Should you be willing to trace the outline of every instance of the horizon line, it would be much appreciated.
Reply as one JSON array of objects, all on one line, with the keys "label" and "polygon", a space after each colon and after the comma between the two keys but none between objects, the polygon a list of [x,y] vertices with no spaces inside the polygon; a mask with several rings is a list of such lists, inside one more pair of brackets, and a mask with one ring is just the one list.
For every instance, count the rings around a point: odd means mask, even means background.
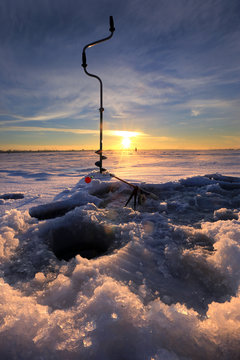
[{"label": "horizon line", "polygon": [[[135,152],[142,151],[223,151],[221,150],[230,151],[239,151],[240,149],[240,148],[200,148],[202,149],[196,148],[189,149],[175,148],[170,149],[166,148],[157,148],[149,149],[143,148],[135,150],[135,148],[130,148],[132,149],[106,149],[103,151],[125,151],[123,152],[132,151],[137,151]],[[83,149],[85,148],[77,149],[49,149],[44,149],[11,149],[3,150],[5,149],[0,149],[0,153],[10,153],[31,152],[74,152],[87,151],[91,151],[95,152],[97,150],[95,149]]]}]

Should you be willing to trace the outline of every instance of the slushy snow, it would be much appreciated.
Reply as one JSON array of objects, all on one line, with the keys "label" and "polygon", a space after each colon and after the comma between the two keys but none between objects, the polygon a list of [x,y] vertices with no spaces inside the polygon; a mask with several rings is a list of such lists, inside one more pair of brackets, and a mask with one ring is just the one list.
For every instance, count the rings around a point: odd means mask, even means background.
[{"label": "slushy snow", "polygon": [[[236,360],[240,358],[240,198],[240,176],[223,164],[224,174],[209,171],[212,166],[205,168],[205,174],[189,174],[188,170],[185,177],[173,175],[164,182],[156,181],[149,182],[139,177],[135,180],[130,177],[131,182],[154,194],[155,198],[147,196],[145,203],[132,210],[133,200],[124,208],[132,189],[107,174],[100,174],[83,164],[78,182],[69,163],[68,173],[65,178],[73,185],[67,188],[55,178],[63,171],[60,161],[55,163],[59,170],[48,177],[49,170],[41,161],[40,153],[38,169],[28,163],[29,168],[21,175],[15,168],[15,176],[6,165],[4,174],[5,180],[11,177],[13,182],[5,187],[1,197],[2,215],[0,219],[0,305],[0,359],[45,360],[51,359],[70,360],[80,359],[113,360],[160,360],[213,359]],[[45,173],[44,178],[39,175],[45,188],[45,194],[37,195],[42,186],[27,189],[25,181],[40,181],[25,174]],[[47,189],[46,184],[51,185],[51,179],[58,192],[52,188]],[[86,176],[91,176],[92,180],[88,185],[84,180]],[[147,175],[147,165],[142,167],[142,173]],[[155,157],[156,164],[160,164],[160,154]],[[169,160],[173,168],[174,158],[172,153]],[[52,214],[42,221],[41,215]],[[7,194],[24,194],[21,196],[7,196]],[[175,172],[179,171],[177,161]]]}]

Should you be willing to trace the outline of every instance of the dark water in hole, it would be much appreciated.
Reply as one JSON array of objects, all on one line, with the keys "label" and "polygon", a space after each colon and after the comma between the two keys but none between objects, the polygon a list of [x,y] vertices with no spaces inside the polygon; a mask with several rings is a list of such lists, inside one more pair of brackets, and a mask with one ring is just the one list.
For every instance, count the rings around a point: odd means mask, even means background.
[{"label": "dark water in hole", "polygon": [[113,244],[115,240],[115,235],[113,229],[108,226],[104,226],[100,224],[91,223],[86,221],[80,221],[78,225],[75,224],[71,226],[67,225],[62,225],[52,230],[51,233],[50,246],[57,258],[61,259],[68,260],[75,256],[79,254],[83,257],[90,259],[100,256],[106,253]]}]

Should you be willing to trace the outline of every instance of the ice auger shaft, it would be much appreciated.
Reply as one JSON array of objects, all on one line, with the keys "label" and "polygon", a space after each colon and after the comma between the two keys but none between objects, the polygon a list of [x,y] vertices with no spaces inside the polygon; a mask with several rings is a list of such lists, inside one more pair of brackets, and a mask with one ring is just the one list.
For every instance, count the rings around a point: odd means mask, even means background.
[{"label": "ice auger shaft", "polygon": [[86,45],[83,49],[82,56],[82,65],[86,74],[89,76],[96,78],[99,81],[100,85],[100,109],[99,107],[100,115],[100,149],[95,152],[100,156],[99,162],[98,160],[95,164],[95,165],[100,168],[100,173],[107,170],[102,167],[102,161],[106,159],[106,156],[103,156],[103,145],[102,147],[103,139],[103,110],[104,112],[103,103],[103,85],[102,81],[99,76],[96,75],[88,72],[86,68],[87,68],[86,55],[86,49],[93,46],[110,39],[112,37],[115,30],[114,25],[113,17],[111,15],[110,17],[110,26],[109,30],[111,34],[109,36],[99,40]]}]

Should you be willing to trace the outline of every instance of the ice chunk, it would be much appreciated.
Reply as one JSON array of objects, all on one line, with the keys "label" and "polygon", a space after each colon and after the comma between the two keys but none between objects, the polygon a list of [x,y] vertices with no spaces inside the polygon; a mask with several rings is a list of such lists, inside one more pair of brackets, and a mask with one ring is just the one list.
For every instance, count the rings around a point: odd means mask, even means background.
[{"label": "ice chunk", "polygon": [[179,183],[185,186],[190,187],[195,186],[199,187],[209,185],[217,182],[213,180],[208,178],[209,177],[197,176],[196,176],[188,178],[179,180]]},{"label": "ice chunk", "polygon": [[60,201],[57,201],[42,205],[30,208],[29,213],[31,216],[41,220],[54,218],[62,216],[71,210],[72,210],[77,207],[85,204],[89,202],[92,203],[99,204],[101,200],[94,196],[88,194],[88,192],[84,191],[79,191],[74,194],[68,199]]},{"label": "ice chunk", "polygon": [[214,219],[219,220],[227,220],[238,219],[238,214],[236,210],[235,211],[231,209],[224,208],[220,208],[220,209],[214,211]]},{"label": "ice chunk", "polygon": [[8,200],[9,199],[14,199],[14,200],[18,199],[22,199],[24,198],[24,194],[20,193],[9,193],[1,195],[0,194],[0,199]]}]

